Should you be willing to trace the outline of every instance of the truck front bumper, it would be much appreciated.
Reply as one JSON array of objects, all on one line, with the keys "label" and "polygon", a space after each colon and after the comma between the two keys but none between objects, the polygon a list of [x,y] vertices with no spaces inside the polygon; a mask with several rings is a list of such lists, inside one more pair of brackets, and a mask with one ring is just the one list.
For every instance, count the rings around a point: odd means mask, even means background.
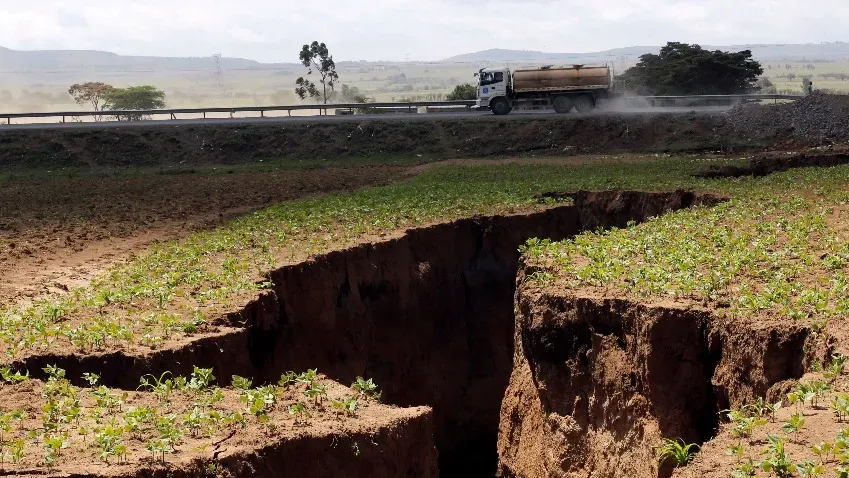
[{"label": "truck front bumper", "polygon": [[476,101],[475,108],[478,109],[484,109],[489,108],[490,104],[490,99],[488,98],[478,98]]}]

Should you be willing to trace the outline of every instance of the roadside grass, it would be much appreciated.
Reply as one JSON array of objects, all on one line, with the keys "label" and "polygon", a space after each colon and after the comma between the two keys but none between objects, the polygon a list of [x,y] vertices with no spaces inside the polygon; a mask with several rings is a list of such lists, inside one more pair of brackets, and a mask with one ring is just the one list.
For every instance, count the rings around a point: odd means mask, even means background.
[{"label": "roadside grass", "polygon": [[[550,191],[633,189],[658,191],[692,188],[734,195],[736,201],[712,210],[701,209],[675,214],[639,227],[598,234],[586,234],[571,242],[547,244],[536,254],[561,257],[564,251],[582,252],[594,259],[592,241],[599,241],[612,255],[593,263],[599,271],[576,284],[610,282],[624,275],[637,252],[615,251],[617,239],[625,245],[629,235],[649,235],[660,229],[653,254],[667,257],[645,273],[652,274],[674,260],[698,269],[699,260],[711,260],[702,249],[692,252],[694,245],[672,237],[676,227],[688,227],[685,234],[696,235],[707,250],[711,241],[727,240],[712,236],[710,229],[743,226],[735,217],[758,211],[764,217],[768,214],[809,214],[808,205],[818,197],[791,202],[788,210],[769,198],[794,191],[807,193],[824,190],[823,205],[835,198],[835,190],[849,182],[846,168],[800,170],[762,179],[704,180],[692,176],[718,160],[676,157],[634,160],[624,156],[579,163],[549,161],[453,166],[437,165],[404,182],[347,193],[285,202],[240,218],[214,230],[195,234],[184,240],[157,245],[127,265],[116,268],[87,286],[22,309],[9,308],[0,312],[0,346],[9,360],[48,351],[87,353],[114,348],[140,347],[146,350],[162,347],[167,341],[212,331],[213,320],[270,285],[264,278],[271,269],[309,257],[416,226],[471,216],[543,209],[533,196]],[[672,273],[646,279],[638,277],[634,291],[680,290],[692,295],[697,288]],[[730,290],[731,279],[722,274],[711,282],[720,284],[704,294]],[[572,274],[567,265],[561,264],[557,274]],[[798,277],[798,267],[784,272],[787,277]],[[799,230],[796,242],[813,238]],[[727,261],[754,259],[728,255]],[[811,233],[822,233],[819,221],[809,227],[820,227]],[[757,275],[748,286],[756,291]],[[775,226],[768,231],[784,231],[785,226]]]},{"label": "roadside grass", "polygon": [[120,178],[159,175],[173,176],[180,175],[211,175],[277,171],[284,170],[302,170],[331,169],[385,165],[415,165],[434,161],[416,155],[404,156],[376,154],[364,157],[339,159],[314,159],[306,160],[284,159],[258,160],[252,163],[226,164],[171,164],[127,167],[123,166],[101,166],[81,167],[77,166],[39,167],[9,167],[0,172],[0,183],[15,180],[49,179],[100,178]]}]

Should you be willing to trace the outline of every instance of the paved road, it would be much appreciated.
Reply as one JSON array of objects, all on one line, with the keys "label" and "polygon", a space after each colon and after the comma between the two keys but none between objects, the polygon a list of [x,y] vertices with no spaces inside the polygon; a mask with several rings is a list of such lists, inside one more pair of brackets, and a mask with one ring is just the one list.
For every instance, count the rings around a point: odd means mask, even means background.
[{"label": "paved road", "polygon": [[[314,116],[227,118],[214,118],[204,119],[200,118],[130,122],[76,122],[60,123],[0,124],[0,132],[14,130],[84,129],[135,128],[143,127],[217,125],[236,125],[299,122],[360,122],[368,120],[395,121],[412,121],[467,120],[517,120],[532,117],[543,119],[553,119],[565,117],[550,111],[517,111],[505,116],[496,116],[489,112],[474,112],[457,113],[403,114],[362,115],[342,116]],[[685,114],[691,112],[703,114],[717,114],[727,111],[729,107],[643,107],[613,110],[600,109],[587,114],[571,113],[568,117],[578,118],[582,117],[611,115],[624,116],[655,114]]]}]

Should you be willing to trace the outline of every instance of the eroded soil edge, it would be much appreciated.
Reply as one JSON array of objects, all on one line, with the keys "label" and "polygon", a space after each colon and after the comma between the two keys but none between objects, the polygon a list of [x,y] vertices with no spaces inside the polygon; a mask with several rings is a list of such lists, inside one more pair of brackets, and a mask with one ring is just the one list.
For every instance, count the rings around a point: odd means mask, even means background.
[{"label": "eroded soil edge", "polygon": [[802,376],[807,366],[828,353],[828,348],[808,326],[725,319],[715,312],[692,307],[641,304],[630,300],[586,297],[539,286],[527,279],[530,268],[522,268],[519,280],[513,373],[502,406],[498,448],[502,475],[517,477],[554,476],[574,477],[669,477],[671,468],[658,468],[654,447],[664,438],[680,438],[690,443],[703,443],[715,435],[719,410],[741,406],[769,394],[771,388]]}]

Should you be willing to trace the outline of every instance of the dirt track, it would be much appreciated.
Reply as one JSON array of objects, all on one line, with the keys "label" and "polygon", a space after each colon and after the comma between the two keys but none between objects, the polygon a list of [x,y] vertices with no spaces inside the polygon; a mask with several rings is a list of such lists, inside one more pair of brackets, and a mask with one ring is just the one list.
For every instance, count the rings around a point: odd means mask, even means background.
[{"label": "dirt track", "polygon": [[328,192],[353,189],[369,185],[384,184],[399,177],[406,168],[390,166],[372,166],[346,169],[302,170],[224,174],[192,174],[176,175],[150,174],[127,177],[39,178],[8,179],[0,183],[0,277],[0,303],[9,304],[86,283],[97,272],[154,242],[183,237],[194,231],[214,226],[225,220],[275,202]]}]

